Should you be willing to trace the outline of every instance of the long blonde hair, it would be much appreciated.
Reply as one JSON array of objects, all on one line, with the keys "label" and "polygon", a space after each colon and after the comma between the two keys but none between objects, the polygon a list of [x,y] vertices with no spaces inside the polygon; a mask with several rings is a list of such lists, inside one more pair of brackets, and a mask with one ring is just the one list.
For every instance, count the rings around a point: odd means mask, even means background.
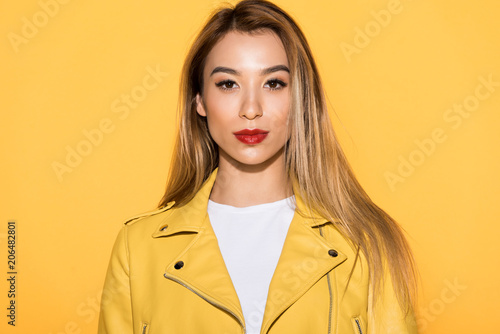
[{"label": "long blonde hair", "polygon": [[214,12],[195,39],[187,56],[182,71],[179,96],[179,125],[165,193],[159,204],[159,208],[166,206],[168,202],[175,201],[174,207],[184,205],[191,200],[218,164],[218,147],[209,134],[206,118],[196,114],[196,94],[202,92],[203,82],[203,71],[206,57],[217,42],[230,31],[257,33],[267,30],[274,32],[281,40],[286,50],[290,67],[292,107],[289,114],[290,138],[285,147],[286,172],[305,204],[310,208],[331,221],[339,221],[334,226],[350,240],[354,248],[360,249],[368,260],[370,272],[370,283],[376,297],[386,261],[398,300],[405,311],[411,311],[415,305],[416,293],[416,271],[412,253],[401,228],[396,221],[374,203],[359,184],[336,138],[328,112],[321,80],[306,38],[294,20],[280,8],[266,0],[243,0],[234,6],[228,5]]}]

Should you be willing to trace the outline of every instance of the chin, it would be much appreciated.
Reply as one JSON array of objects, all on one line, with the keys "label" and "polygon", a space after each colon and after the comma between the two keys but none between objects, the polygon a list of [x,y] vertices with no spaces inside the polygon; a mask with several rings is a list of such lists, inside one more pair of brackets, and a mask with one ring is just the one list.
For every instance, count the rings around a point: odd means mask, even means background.
[{"label": "chin", "polygon": [[266,162],[266,159],[262,159],[248,158],[243,158],[241,159],[235,160],[238,166],[239,165],[244,165],[255,166],[260,165]]},{"label": "chin", "polygon": [[234,152],[221,150],[219,146],[220,154],[221,154],[220,159],[224,159],[232,162],[233,165],[237,167],[241,165],[256,166],[261,165],[272,164],[275,160],[279,160],[279,155],[283,155],[283,150],[278,149],[274,150],[268,150],[269,148],[260,147],[260,149],[256,147],[249,147],[245,150],[235,150]]},{"label": "chin", "polygon": [[264,156],[260,155],[259,156],[251,157],[241,157],[238,159],[234,159],[238,166],[238,164],[251,166],[268,165],[272,164],[274,159],[273,160],[273,155],[268,156]]}]

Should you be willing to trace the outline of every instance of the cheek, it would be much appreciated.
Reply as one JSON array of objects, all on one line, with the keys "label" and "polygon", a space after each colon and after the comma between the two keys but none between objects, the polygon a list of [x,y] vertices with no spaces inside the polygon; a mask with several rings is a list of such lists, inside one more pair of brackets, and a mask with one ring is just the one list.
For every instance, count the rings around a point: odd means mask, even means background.
[{"label": "cheek", "polygon": [[220,93],[215,90],[208,92],[205,97],[205,107],[207,115],[207,120],[210,130],[221,129],[231,129],[231,123],[234,127],[234,121],[239,118],[239,102],[237,98],[229,94]]},{"label": "cheek", "polygon": [[205,99],[205,106],[208,114],[216,115],[223,114],[230,115],[231,112],[234,112],[237,107],[237,100],[232,94],[228,94],[220,91],[219,89],[214,87],[206,88]]},{"label": "cheek", "polygon": [[207,122],[210,134],[215,141],[219,143],[221,135],[224,133],[224,130],[230,129],[230,114],[228,106],[220,99],[214,98],[216,99],[210,99],[207,101],[205,101],[205,105],[207,114]]},{"label": "cheek", "polygon": [[267,109],[273,111],[270,116],[271,118],[271,126],[277,130],[281,132],[285,131],[286,124],[290,108],[290,103],[289,98],[287,94],[280,94],[279,96],[275,96],[268,100]]}]

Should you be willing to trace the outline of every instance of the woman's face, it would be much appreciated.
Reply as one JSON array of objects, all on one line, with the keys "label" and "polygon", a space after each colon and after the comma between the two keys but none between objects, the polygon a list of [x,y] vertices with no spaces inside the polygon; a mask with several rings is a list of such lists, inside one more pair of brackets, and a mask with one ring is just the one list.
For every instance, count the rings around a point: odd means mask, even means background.
[{"label": "woman's face", "polygon": [[[220,159],[226,159],[232,163],[236,162],[249,165],[255,165],[283,158],[283,147],[288,139],[286,122],[290,107],[289,82],[289,65],[284,47],[277,35],[269,31],[258,35],[253,35],[237,32],[229,32],[211,50],[205,62],[203,92],[196,97],[198,114],[206,116],[210,134],[219,147]],[[253,130],[259,134],[237,134],[243,130]]]}]

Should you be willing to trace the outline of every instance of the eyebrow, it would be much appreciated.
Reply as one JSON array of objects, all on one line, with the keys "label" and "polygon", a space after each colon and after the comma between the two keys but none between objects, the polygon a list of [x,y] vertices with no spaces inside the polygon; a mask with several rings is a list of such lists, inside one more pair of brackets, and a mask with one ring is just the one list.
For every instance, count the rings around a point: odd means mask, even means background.
[{"label": "eyebrow", "polygon": [[[267,68],[266,68],[261,71],[261,75],[268,75],[268,74],[280,71],[285,71],[289,73],[290,73],[289,69],[287,66],[283,65],[277,65]],[[241,73],[234,69],[226,67],[221,66],[217,66],[210,74],[210,76],[218,72],[231,74],[239,76]]]}]

